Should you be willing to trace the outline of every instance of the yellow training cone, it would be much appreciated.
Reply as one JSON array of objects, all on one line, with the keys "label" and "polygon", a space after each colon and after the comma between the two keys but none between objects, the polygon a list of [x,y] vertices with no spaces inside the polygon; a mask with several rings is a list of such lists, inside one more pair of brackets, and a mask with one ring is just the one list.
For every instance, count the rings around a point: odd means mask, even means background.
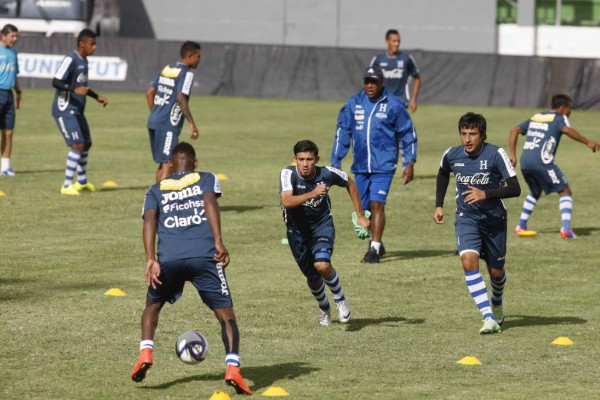
[{"label": "yellow training cone", "polygon": [[209,400],[231,400],[230,396],[225,392],[218,390],[217,391],[213,393]]},{"label": "yellow training cone", "polygon": [[467,365],[479,365],[483,364],[475,357],[471,356],[466,356],[461,359],[462,360],[457,361],[458,364]]},{"label": "yellow training cone", "polygon": [[574,344],[572,340],[571,341],[568,337],[562,336],[560,337],[559,337],[552,342],[552,344],[559,345],[572,345]]},{"label": "yellow training cone", "polygon": [[111,289],[105,292],[104,295],[121,297],[126,295],[123,291],[117,288],[111,288]]},{"label": "yellow training cone", "polygon": [[216,174],[217,178],[222,181],[224,181],[228,179],[228,178],[225,174],[221,173],[217,173],[219,174]]},{"label": "yellow training cone", "polygon": [[272,386],[261,395],[266,396],[274,396],[272,397],[279,396],[289,396],[289,393],[282,388],[277,386]]},{"label": "yellow training cone", "polygon": [[6,193],[1,190],[0,191],[0,197],[2,197],[6,196]]},{"label": "yellow training cone", "polygon": [[118,187],[118,184],[114,181],[109,180],[109,181],[104,182],[102,186],[106,188],[114,188]]}]

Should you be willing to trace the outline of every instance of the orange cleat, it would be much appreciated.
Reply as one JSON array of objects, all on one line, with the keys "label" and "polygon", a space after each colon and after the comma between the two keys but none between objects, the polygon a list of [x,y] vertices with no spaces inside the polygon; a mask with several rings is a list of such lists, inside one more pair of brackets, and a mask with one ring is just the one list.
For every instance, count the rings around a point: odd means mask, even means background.
[{"label": "orange cleat", "polygon": [[566,230],[565,228],[561,228],[560,232],[559,233],[560,237],[564,238],[565,239],[576,239],[577,237],[575,233],[574,233],[572,229]]},{"label": "orange cleat", "polygon": [[520,232],[526,231],[527,229],[528,228],[524,228],[519,225],[517,225],[513,232],[514,234],[518,234]]},{"label": "orange cleat", "polygon": [[243,394],[252,395],[252,391],[245,383],[240,371],[240,367],[233,365],[227,365],[227,368],[224,380],[229,385],[235,388],[237,394]]},{"label": "orange cleat", "polygon": [[146,348],[142,350],[141,349],[138,360],[131,373],[131,379],[136,382],[142,382],[146,375],[148,370],[150,369],[153,363],[153,358],[152,349]]}]

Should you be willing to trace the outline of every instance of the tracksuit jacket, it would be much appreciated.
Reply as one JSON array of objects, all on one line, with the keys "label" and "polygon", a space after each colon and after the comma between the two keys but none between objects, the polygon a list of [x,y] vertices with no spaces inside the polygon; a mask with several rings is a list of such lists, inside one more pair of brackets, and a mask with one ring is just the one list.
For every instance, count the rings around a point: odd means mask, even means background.
[{"label": "tracksuit jacket", "polygon": [[410,116],[401,100],[392,94],[384,87],[381,96],[375,100],[370,100],[364,90],[352,96],[339,112],[336,132],[331,155],[331,165],[336,168],[341,168],[341,160],[346,156],[351,144],[353,148],[354,160],[350,170],[355,174],[376,173],[393,173],[396,169],[400,152],[402,146],[403,158],[402,167],[415,162],[417,153],[417,135]]}]

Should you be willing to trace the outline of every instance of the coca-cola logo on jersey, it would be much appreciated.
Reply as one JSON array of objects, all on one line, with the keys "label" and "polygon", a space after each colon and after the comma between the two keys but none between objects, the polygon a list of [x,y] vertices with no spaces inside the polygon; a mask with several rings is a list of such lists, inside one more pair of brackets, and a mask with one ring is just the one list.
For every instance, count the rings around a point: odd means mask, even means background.
[{"label": "coca-cola logo on jersey", "polygon": [[487,185],[490,181],[490,172],[481,172],[475,174],[471,176],[468,175],[456,174],[456,181],[461,184],[468,185]]}]

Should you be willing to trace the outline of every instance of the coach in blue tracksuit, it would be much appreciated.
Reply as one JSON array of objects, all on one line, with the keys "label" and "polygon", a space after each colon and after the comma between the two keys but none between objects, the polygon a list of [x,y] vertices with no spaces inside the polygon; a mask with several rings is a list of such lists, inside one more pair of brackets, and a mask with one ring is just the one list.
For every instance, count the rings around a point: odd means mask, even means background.
[{"label": "coach in blue tracksuit", "polygon": [[382,237],[385,225],[385,204],[397,166],[401,147],[403,154],[402,166],[403,170],[402,178],[405,185],[413,179],[417,150],[417,135],[411,119],[402,100],[390,93],[384,86],[383,70],[378,66],[369,66],[363,75],[364,89],[352,96],[339,112],[336,132],[331,157],[331,165],[336,168],[341,168],[341,161],[346,155],[352,144],[354,161],[351,167],[361,199],[363,209],[371,211],[371,222],[372,240],[361,263],[378,263],[385,250],[382,243]]}]

